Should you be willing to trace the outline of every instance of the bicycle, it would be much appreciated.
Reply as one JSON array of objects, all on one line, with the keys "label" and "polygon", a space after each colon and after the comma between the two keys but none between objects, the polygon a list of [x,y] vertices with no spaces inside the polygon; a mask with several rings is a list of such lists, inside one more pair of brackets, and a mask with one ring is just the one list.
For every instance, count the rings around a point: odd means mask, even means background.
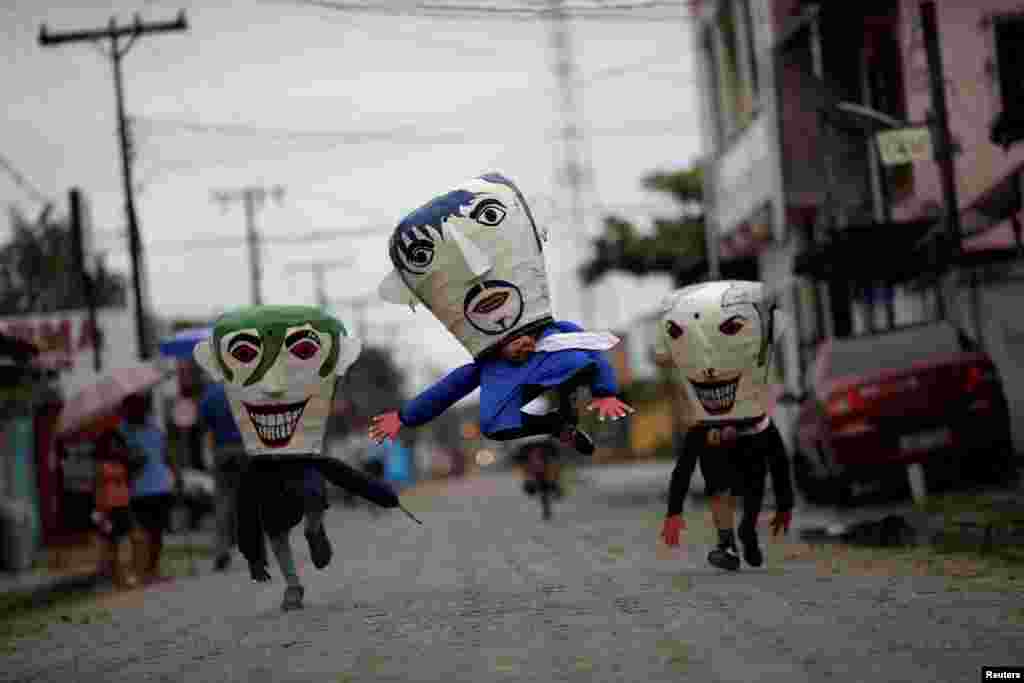
[{"label": "bicycle", "polygon": [[547,439],[528,443],[520,448],[517,459],[523,462],[525,469],[524,492],[529,496],[538,496],[542,511],[542,518],[546,521],[551,519],[553,514],[552,507],[553,501],[562,498],[564,494],[560,480],[560,464],[558,460],[559,449],[553,440]]}]

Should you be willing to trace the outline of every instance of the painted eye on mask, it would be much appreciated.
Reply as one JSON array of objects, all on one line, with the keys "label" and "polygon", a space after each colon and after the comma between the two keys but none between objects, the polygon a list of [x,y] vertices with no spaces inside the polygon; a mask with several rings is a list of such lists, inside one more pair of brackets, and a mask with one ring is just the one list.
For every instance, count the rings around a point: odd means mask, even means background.
[{"label": "painted eye on mask", "polygon": [[406,247],[405,253],[407,261],[411,268],[422,270],[427,268],[433,261],[435,252],[433,242],[425,240],[415,240]]},{"label": "painted eye on mask", "polygon": [[485,200],[474,209],[469,217],[484,225],[493,227],[498,225],[503,221],[507,214],[507,210],[502,203],[496,200]]},{"label": "painted eye on mask", "polygon": [[683,335],[683,329],[679,325],[672,321],[668,321],[666,328],[668,335],[673,339],[677,339]]},{"label": "painted eye on mask", "polygon": [[733,336],[742,330],[747,320],[745,317],[737,315],[730,318],[722,323],[719,327],[720,332],[728,336]]},{"label": "painted eye on mask", "polygon": [[256,360],[260,353],[260,342],[255,336],[242,334],[237,336],[229,343],[228,352],[234,359],[241,363],[246,365],[250,364]]},{"label": "painted eye on mask", "polygon": [[286,341],[286,345],[288,350],[292,355],[301,360],[308,360],[313,357],[320,351],[321,347],[319,338],[313,331],[307,330],[291,335]]}]

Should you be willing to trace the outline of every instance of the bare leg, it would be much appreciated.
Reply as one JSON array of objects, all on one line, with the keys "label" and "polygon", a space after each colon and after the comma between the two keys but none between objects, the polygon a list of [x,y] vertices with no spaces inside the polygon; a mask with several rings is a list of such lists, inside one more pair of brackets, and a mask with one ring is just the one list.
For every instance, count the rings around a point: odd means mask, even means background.
[{"label": "bare leg", "polygon": [[734,530],[735,520],[736,498],[727,494],[720,494],[711,498],[709,503],[712,513],[713,522],[718,530]]},{"label": "bare leg", "polygon": [[274,553],[283,577],[288,586],[299,586],[301,585],[298,575],[288,533],[287,532],[278,536],[273,536],[269,538],[271,548]]},{"label": "bare leg", "polygon": [[286,611],[301,608],[304,591],[298,576],[288,532],[269,538],[271,548],[277,559],[278,565],[286,583],[286,587],[282,604],[282,609]]}]

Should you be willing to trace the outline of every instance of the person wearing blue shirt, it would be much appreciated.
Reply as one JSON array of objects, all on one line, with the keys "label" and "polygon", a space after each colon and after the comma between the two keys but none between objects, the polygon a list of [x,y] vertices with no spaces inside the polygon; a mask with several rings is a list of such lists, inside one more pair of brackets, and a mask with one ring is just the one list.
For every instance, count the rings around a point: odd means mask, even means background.
[{"label": "person wearing blue shirt", "polygon": [[133,479],[131,507],[143,535],[136,545],[136,557],[140,565],[138,571],[147,583],[160,579],[160,561],[162,553],[164,536],[169,526],[170,513],[174,503],[173,496],[175,473],[166,461],[166,441],[164,433],[151,419],[152,396],[148,393],[130,395],[122,402],[121,409],[122,422],[120,431],[129,448],[144,458],[144,463]]},{"label": "person wearing blue shirt", "polygon": [[[577,389],[588,385],[593,399],[587,409],[597,409],[602,419],[621,417],[633,409],[616,398],[618,390],[614,370],[602,351],[572,348],[550,352],[537,352],[537,344],[549,335],[583,333],[582,327],[567,321],[554,321],[548,318],[474,361],[456,369],[407,403],[401,409],[374,417],[369,436],[379,442],[396,437],[401,427],[418,427],[431,421],[476,389],[480,388],[480,429],[487,438],[502,441],[537,435],[552,435],[586,455],[594,454],[594,443],[588,435],[578,428],[572,397]],[[558,405],[555,410],[529,410],[529,403],[545,399],[550,391],[556,392]]]},{"label": "person wearing blue shirt", "polygon": [[212,437],[214,449],[214,469],[216,492],[216,531],[215,570],[224,571],[230,566],[232,549],[237,545],[237,504],[242,465],[245,455],[243,440],[234,418],[223,383],[210,383],[204,391],[198,407],[202,424]]}]

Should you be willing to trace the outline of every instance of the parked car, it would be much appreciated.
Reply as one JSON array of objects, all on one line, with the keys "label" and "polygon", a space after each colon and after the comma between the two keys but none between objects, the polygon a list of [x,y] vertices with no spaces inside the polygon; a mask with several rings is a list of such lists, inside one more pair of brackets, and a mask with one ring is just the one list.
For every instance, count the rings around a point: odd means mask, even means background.
[{"label": "parked car", "polygon": [[994,362],[953,325],[945,322],[904,328],[886,333],[827,341],[819,348],[805,396],[784,395],[781,400],[799,402],[793,458],[795,483],[809,503],[852,504],[862,493],[909,495],[906,464],[923,463],[930,490],[950,487],[965,479],[999,482],[1015,476],[1008,406]]}]

